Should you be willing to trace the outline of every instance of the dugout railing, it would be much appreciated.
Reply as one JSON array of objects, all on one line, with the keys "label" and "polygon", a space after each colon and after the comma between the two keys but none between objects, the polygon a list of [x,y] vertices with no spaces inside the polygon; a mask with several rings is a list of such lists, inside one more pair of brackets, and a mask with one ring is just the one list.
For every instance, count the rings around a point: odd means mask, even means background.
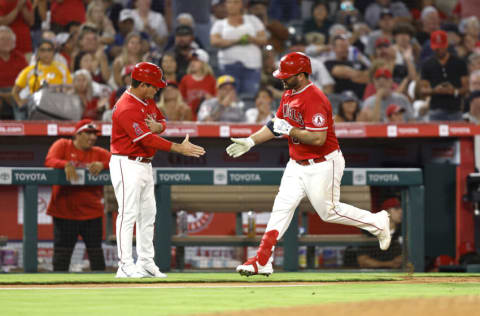
[{"label": "dugout railing", "polygon": [[[180,247],[198,245],[258,246],[259,238],[250,238],[246,236],[179,236],[175,235],[171,203],[171,185],[279,185],[284,168],[155,168],[155,190],[157,209],[154,246],[156,255],[155,260],[162,271],[170,271],[171,261],[171,246]],[[425,250],[424,202],[423,174],[421,169],[413,168],[346,168],[342,180],[342,185],[365,186],[392,186],[401,188],[403,213],[402,230],[404,245],[404,253],[405,263],[411,263],[416,271],[424,271]],[[111,185],[108,171],[103,171],[99,176],[93,176],[83,169],[79,169],[79,180],[74,184],[67,181],[63,170],[47,168],[30,168],[0,167],[0,185],[18,185],[24,187],[23,240],[23,264],[25,272],[37,272],[38,267],[37,248],[37,209],[38,185]],[[371,239],[361,236],[307,235],[299,236],[299,225],[290,225],[281,242],[284,249],[284,262],[283,267],[285,271],[297,271],[299,263],[298,247],[302,245],[310,246],[359,244],[372,243]],[[291,223],[298,223],[298,211]]]}]

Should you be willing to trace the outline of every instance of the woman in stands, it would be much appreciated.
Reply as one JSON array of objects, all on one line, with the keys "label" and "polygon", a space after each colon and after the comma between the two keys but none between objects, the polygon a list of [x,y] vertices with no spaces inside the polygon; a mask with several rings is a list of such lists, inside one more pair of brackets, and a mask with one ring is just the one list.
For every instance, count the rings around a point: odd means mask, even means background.
[{"label": "woman in stands", "polygon": [[[36,64],[30,65],[23,69],[17,77],[12,92],[13,97],[20,108],[26,105],[28,100],[28,96],[40,89],[44,84],[53,85],[58,85],[71,84],[72,80],[70,73],[66,65],[54,60],[55,50],[54,42],[44,39],[40,43],[36,53]],[[21,91],[25,89],[25,93]]]},{"label": "woman in stands", "polygon": [[135,32],[131,32],[133,33],[128,34],[126,38],[123,46],[121,55],[116,58],[113,64],[113,73],[115,84],[119,87],[123,85],[121,73],[123,68],[127,65],[133,64],[134,65],[142,61],[143,52],[142,51],[141,42],[142,40],[140,34]]},{"label": "woman in stands", "polygon": [[274,108],[273,103],[274,100],[272,92],[268,88],[264,87],[260,88],[255,98],[255,107],[247,110],[245,114],[246,123],[251,124],[265,124],[272,119],[275,115],[273,111]]},{"label": "woman in stands", "polygon": [[243,95],[254,96],[258,90],[260,83],[260,76],[262,65],[262,56],[261,49],[267,42],[267,37],[263,23],[255,15],[245,14],[242,0],[226,0],[227,18],[215,22],[212,26],[210,40],[212,46],[219,49],[218,54],[218,60],[220,68],[223,74],[229,75],[235,78],[237,94]]},{"label": "woman in stands", "polygon": [[73,93],[79,97],[82,102],[84,109],[82,119],[89,119],[96,120],[100,118],[101,114],[99,110],[102,106],[103,103],[108,102],[107,98],[100,99],[93,96],[93,92],[92,79],[89,71],[84,69],[80,69],[75,72],[73,76]]},{"label": "woman in stands", "polygon": [[216,81],[212,69],[208,63],[209,57],[205,51],[201,50],[197,50],[193,55],[194,55],[188,66],[186,75],[182,79],[179,85],[179,89],[184,99],[191,109],[195,120],[197,115],[198,109],[202,101],[208,99],[216,95]]},{"label": "woman in stands", "polygon": [[90,2],[87,8],[86,17],[86,23],[92,24],[98,29],[99,33],[99,39],[100,43],[107,45],[114,43],[115,32],[116,33],[112,23],[109,18],[105,14],[105,7],[102,0],[95,0]]},{"label": "woman in stands", "polygon": [[157,106],[162,112],[169,121],[193,121],[193,116],[192,112],[190,108],[184,101],[180,92],[179,91],[177,82],[173,81],[167,81],[167,86],[162,91],[159,102],[158,101]]},{"label": "woman in stands", "polygon": [[339,105],[338,112],[334,117],[334,123],[345,122],[354,122],[359,121],[359,115],[361,106],[360,102],[353,91],[346,90],[341,95],[341,101]]}]

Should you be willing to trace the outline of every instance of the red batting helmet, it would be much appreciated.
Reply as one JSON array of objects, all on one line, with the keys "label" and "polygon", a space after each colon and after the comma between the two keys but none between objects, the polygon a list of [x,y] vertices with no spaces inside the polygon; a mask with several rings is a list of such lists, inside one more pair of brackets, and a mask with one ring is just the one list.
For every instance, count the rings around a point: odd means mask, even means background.
[{"label": "red batting helmet", "polygon": [[312,71],[311,64],[309,57],[303,53],[299,52],[293,52],[284,56],[280,61],[279,69],[273,72],[273,76],[279,79],[285,79],[297,74],[305,72],[311,75]]},{"label": "red batting helmet", "polygon": [[167,86],[167,83],[163,79],[163,73],[160,67],[152,63],[146,62],[141,62],[136,64],[131,74],[132,79],[150,84],[158,88],[163,88]]}]

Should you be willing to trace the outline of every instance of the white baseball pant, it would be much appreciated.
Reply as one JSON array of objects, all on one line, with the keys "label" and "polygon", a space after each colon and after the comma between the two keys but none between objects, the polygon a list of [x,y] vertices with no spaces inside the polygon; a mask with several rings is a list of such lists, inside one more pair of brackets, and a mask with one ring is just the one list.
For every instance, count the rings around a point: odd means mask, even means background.
[{"label": "white baseball pant", "polygon": [[303,198],[307,196],[313,207],[323,221],[353,226],[366,230],[376,236],[382,231],[382,226],[381,217],[368,211],[360,209],[351,205],[339,202],[340,196],[340,186],[345,166],[345,161],[341,151],[337,150],[325,156],[326,161],[305,166],[300,165],[293,160],[288,162],[282,178],[278,193],[275,199],[271,215],[267,225],[266,232],[277,230],[278,234],[277,241],[281,238],[287,229],[293,217],[295,210]]},{"label": "white baseball pant", "polygon": [[154,192],[154,181],[152,167],[150,163],[145,163],[129,160],[127,156],[111,155],[110,166],[111,181],[113,185],[119,208],[116,224],[116,231],[119,265],[132,265],[134,262],[132,254],[133,228],[136,223],[136,248],[138,256],[137,265],[147,265],[153,263],[154,253],[153,241],[156,210],[156,204]]}]

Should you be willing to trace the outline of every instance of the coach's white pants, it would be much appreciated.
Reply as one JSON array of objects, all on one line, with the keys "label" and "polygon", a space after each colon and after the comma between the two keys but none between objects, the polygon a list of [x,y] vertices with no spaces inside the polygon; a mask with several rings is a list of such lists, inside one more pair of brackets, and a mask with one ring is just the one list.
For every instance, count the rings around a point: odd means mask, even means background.
[{"label": "coach's white pants", "polygon": [[323,221],[353,226],[366,230],[376,236],[383,230],[381,217],[368,211],[360,209],[351,205],[339,202],[340,196],[340,185],[345,166],[345,161],[343,155],[339,150],[334,153],[329,155],[328,160],[323,162],[305,166],[300,165],[291,159],[287,165],[282,178],[278,193],[275,199],[271,215],[267,227],[266,231],[277,230],[279,233],[277,240],[282,237],[289,225],[296,209],[302,199],[307,196],[313,207]]},{"label": "coach's white pants", "polygon": [[137,264],[139,263],[143,265],[153,263],[154,253],[153,241],[156,210],[156,205],[154,193],[154,181],[152,168],[151,164],[133,161],[124,156],[111,155],[110,165],[110,170],[111,178],[119,208],[116,224],[116,231],[119,265],[129,265],[133,264],[132,248],[133,229],[136,222],[136,248],[138,256]]}]

